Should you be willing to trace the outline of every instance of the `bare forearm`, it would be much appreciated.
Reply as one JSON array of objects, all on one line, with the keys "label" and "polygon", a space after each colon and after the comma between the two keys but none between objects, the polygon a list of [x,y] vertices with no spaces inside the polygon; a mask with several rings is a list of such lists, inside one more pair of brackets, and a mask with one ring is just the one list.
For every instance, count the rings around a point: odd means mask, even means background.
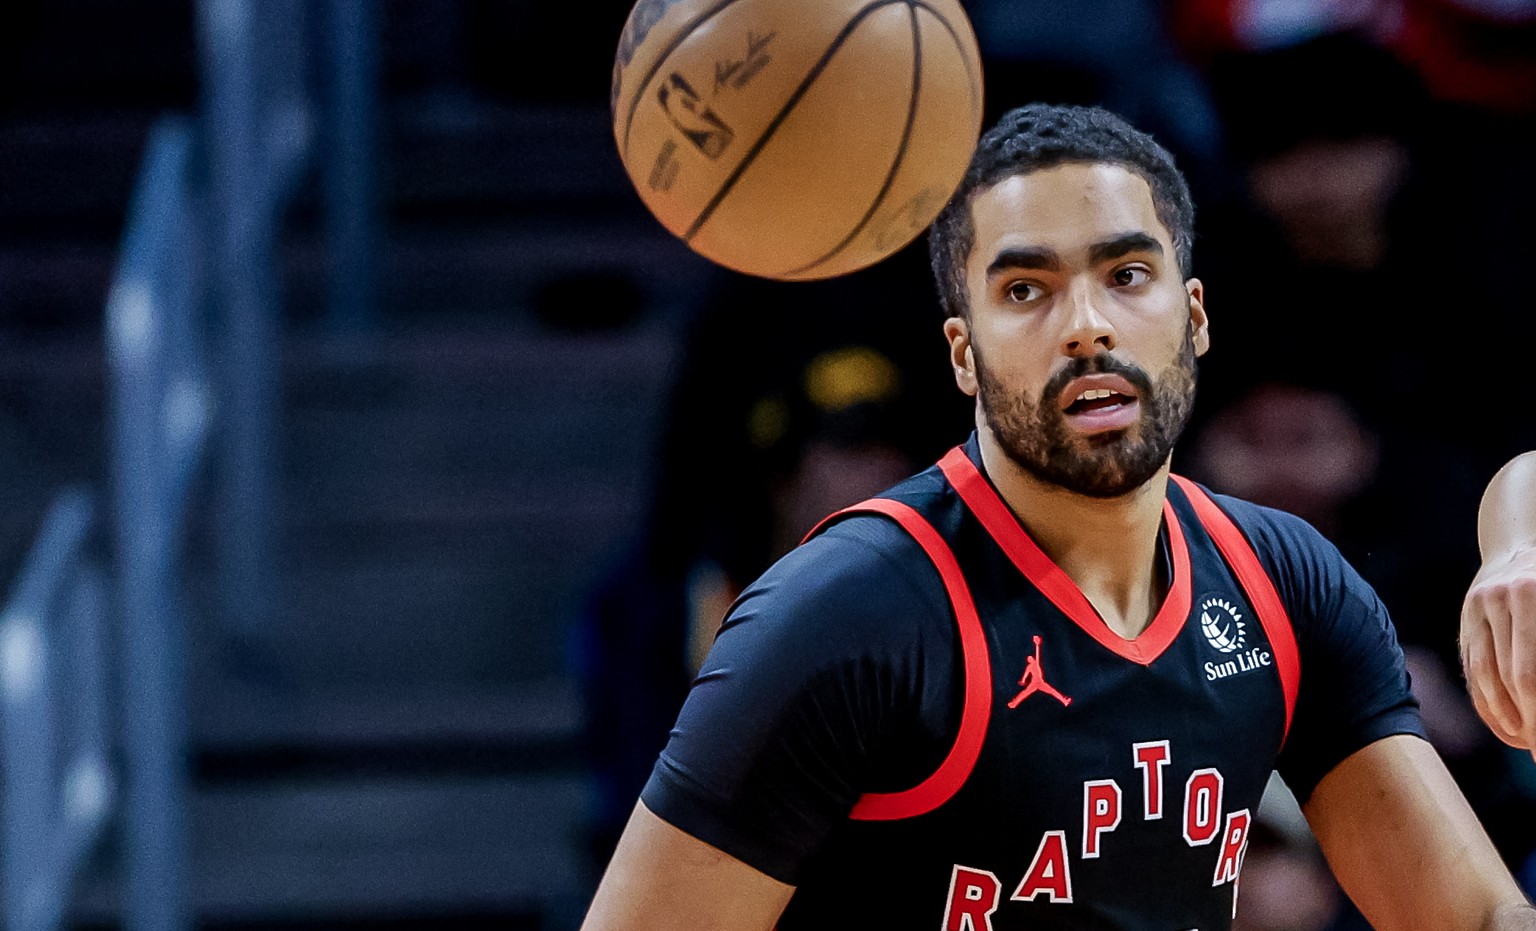
[{"label": "bare forearm", "polygon": [[1338,881],[1374,928],[1393,931],[1458,931],[1536,929],[1524,907],[1529,902],[1433,746],[1417,737],[1399,735],[1378,740],[1345,759],[1320,783],[1303,809]]},{"label": "bare forearm", "polygon": [[583,931],[651,931],[658,928],[685,928],[691,931],[767,931],[772,928],[794,890],[676,828],[649,811],[643,804],[637,804],[603,877],[581,927]]}]

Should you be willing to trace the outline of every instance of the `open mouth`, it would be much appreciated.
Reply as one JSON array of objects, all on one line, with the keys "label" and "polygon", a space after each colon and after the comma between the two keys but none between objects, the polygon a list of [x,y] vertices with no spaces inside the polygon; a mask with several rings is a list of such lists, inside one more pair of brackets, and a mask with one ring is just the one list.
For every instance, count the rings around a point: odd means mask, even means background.
[{"label": "open mouth", "polygon": [[1094,433],[1127,429],[1135,424],[1140,415],[1140,403],[1138,391],[1125,377],[1112,374],[1093,374],[1074,379],[1066,386],[1058,397],[1058,402],[1068,422],[1078,431]]},{"label": "open mouth", "polygon": [[1071,415],[1103,410],[1134,402],[1136,398],[1107,388],[1095,388],[1084,391],[1069,403],[1064,412]]}]

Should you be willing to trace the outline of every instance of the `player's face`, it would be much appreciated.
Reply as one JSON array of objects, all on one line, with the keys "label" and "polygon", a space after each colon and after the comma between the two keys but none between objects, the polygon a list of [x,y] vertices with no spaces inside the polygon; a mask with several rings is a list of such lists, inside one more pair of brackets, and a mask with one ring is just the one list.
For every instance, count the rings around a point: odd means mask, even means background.
[{"label": "player's face", "polygon": [[1130,170],[1108,164],[1070,164],[1009,178],[975,195],[971,207],[976,237],[966,270],[971,307],[969,320],[955,318],[945,323],[958,384],[979,401],[978,419],[1010,459],[1036,477],[1082,494],[1105,498],[1126,494],[1152,478],[1165,463],[1191,412],[1195,388],[1195,359],[1209,346],[1201,282],[1182,280],[1170,234],[1157,217],[1149,185]]}]

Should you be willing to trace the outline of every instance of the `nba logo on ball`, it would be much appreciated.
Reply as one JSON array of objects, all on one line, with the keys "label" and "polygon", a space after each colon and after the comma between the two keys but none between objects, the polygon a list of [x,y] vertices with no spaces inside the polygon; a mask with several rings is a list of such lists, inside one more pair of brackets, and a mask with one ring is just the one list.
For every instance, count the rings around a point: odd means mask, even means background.
[{"label": "nba logo on ball", "polygon": [[728,126],[702,101],[700,97],[681,75],[673,74],[658,90],[658,101],[679,133],[699,149],[708,159],[715,160],[722,155],[734,136]]},{"label": "nba logo on ball", "polygon": [[631,10],[615,54],[611,100],[615,140],[628,177],[650,213],[695,251],[726,268],[769,279],[806,280],[838,276],[872,265],[911,242],[926,229],[959,184],[979,137],[984,106],[981,61],[972,25],[958,0],[640,0]]}]

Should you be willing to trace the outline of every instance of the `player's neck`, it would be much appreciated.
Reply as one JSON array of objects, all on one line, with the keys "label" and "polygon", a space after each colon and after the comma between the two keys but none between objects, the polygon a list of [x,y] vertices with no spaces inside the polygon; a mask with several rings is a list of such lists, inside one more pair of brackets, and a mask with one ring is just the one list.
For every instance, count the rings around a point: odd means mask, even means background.
[{"label": "player's neck", "polygon": [[985,471],[1021,524],[1042,551],[1072,579],[1112,629],[1122,637],[1133,638],[1146,628],[1160,606],[1166,587],[1166,574],[1158,564],[1159,536],[1167,483],[1167,466],[1135,491],[1115,499],[1092,498],[1037,479],[1010,460],[983,431],[981,450]]}]

